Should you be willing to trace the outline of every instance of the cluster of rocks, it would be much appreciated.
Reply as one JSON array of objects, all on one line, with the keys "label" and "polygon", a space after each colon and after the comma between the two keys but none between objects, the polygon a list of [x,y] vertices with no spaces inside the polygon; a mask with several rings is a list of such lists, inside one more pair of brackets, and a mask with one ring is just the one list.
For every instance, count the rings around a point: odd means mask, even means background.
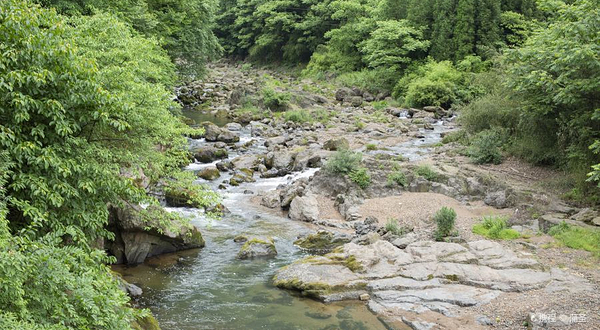
[{"label": "cluster of rocks", "polygon": [[[591,285],[584,279],[564,272],[556,268],[547,270],[535,260],[519,256],[498,243],[485,240],[475,241],[464,244],[424,241],[413,242],[402,249],[384,240],[379,240],[368,245],[349,243],[337,248],[330,254],[305,258],[279,270],[274,277],[274,282],[278,287],[300,291],[306,295],[327,302],[343,300],[368,300],[368,307],[388,324],[403,323],[417,329],[429,329],[435,326],[451,329],[458,324],[471,324],[475,327],[480,323],[493,323],[489,319],[473,314],[470,319],[465,319],[462,308],[486,304],[506,292],[518,293],[541,289],[554,292],[565,290],[572,292],[580,292],[591,289]],[[460,315],[462,319],[458,323],[455,318]]]},{"label": "cluster of rocks", "polygon": [[375,96],[368,92],[369,91],[364,91],[357,87],[349,88],[344,87],[337,90],[335,94],[335,99],[343,104],[345,103],[349,104],[354,107],[360,107],[365,101],[367,102],[380,101],[385,99],[391,95],[388,93],[380,93]]}]

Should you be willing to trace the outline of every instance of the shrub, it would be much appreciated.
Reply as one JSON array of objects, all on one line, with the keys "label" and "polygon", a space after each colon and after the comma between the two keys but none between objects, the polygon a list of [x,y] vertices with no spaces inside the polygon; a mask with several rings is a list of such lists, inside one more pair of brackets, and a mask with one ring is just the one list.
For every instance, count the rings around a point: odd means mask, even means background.
[{"label": "shrub", "polygon": [[396,219],[391,218],[390,220],[389,218],[385,226],[386,231],[398,236],[401,236],[405,234],[405,228],[401,227],[399,224],[398,220]]},{"label": "shrub", "polygon": [[397,185],[405,187],[408,184],[405,173],[398,171],[394,171],[396,172],[390,173],[387,177],[387,185],[390,186]]},{"label": "shrub", "polygon": [[439,178],[439,174],[433,170],[430,166],[426,165],[421,165],[423,166],[419,166],[415,171],[415,174],[424,178],[430,181],[435,181]]},{"label": "shrub", "polygon": [[371,178],[366,168],[361,167],[357,169],[353,170],[348,173],[349,178],[361,188],[364,189],[368,187],[371,182]]},{"label": "shrub", "polygon": [[404,102],[407,106],[420,107],[430,105],[435,105],[447,108],[453,104],[467,101],[472,98],[467,82],[468,80],[466,74],[459,71],[448,61],[440,62],[430,61],[420,66],[416,65],[408,70],[407,74],[399,80],[394,88],[394,98],[404,98]]},{"label": "shrub", "polygon": [[437,229],[434,234],[437,241],[441,241],[444,238],[450,236],[454,228],[455,220],[457,215],[455,211],[451,208],[443,207],[434,215],[434,219],[437,225]]},{"label": "shrub", "polygon": [[355,123],[354,121],[354,125],[356,129],[357,130],[361,130],[365,128],[366,126],[367,125],[358,119],[356,119]]},{"label": "shrub", "polygon": [[477,164],[484,164],[489,163],[498,164],[502,162],[502,158],[501,149],[504,144],[504,138],[502,133],[497,130],[487,130],[479,133],[472,139],[471,144],[467,151],[467,153],[473,162]]},{"label": "shrub", "polygon": [[291,111],[286,111],[283,115],[283,116],[286,121],[290,121],[294,122],[299,123],[311,122],[313,119],[310,113],[304,110],[289,110]]},{"label": "shrub", "polygon": [[335,152],[332,157],[328,161],[325,166],[325,170],[330,173],[339,174],[347,174],[351,172],[359,169],[362,158],[362,154],[350,151],[351,150],[340,150]]},{"label": "shrub", "polygon": [[365,70],[345,73],[338,76],[335,80],[336,83],[347,87],[359,87],[360,89],[368,91],[372,93],[376,93],[388,91],[392,88],[396,78],[394,74],[390,75],[390,73],[385,70],[371,70],[363,69]]},{"label": "shrub", "polygon": [[591,252],[595,257],[600,258],[600,230],[584,228],[576,226],[569,225],[563,221],[562,223],[551,228],[548,233],[560,242],[561,244],[570,248],[583,250]]},{"label": "shrub", "polygon": [[289,93],[279,92],[269,87],[265,87],[262,91],[263,103],[265,107],[271,110],[277,111],[281,111],[285,110],[288,106],[291,96]]},{"label": "shrub", "polygon": [[516,231],[507,227],[507,217],[489,216],[482,219],[481,223],[475,225],[472,229],[473,233],[494,239],[501,239],[506,240],[519,238],[520,234]]}]

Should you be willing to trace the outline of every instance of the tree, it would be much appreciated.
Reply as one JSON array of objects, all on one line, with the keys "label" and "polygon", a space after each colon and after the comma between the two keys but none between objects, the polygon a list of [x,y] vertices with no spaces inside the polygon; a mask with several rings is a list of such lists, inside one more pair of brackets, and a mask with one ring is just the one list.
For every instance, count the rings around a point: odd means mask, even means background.
[{"label": "tree", "polygon": [[361,44],[361,50],[364,55],[364,61],[370,68],[382,68],[399,73],[413,60],[423,57],[430,42],[422,40],[422,32],[418,29],[412,27],[409,21],[405,20],[398,21],[390,20],[377,22],[377,28],[373,31],[368,39]]},{"label": "tree", "polygon": [[588,147],[600,138],[600,126],[594,113],[600,106],[600,35],[597,30],[600,25],[600,11],[595,0],[577,0],[570,4],[559,2],[546,2],[557,16],[546,29],[539,30],[530,37],[520,49],[508,51],[507,59],[510,66],[510,85],[526,100],[520,130],[525,139],[541,138],[546,141],[545,148],[529,148],[523,151],[532,159],[538,162],[555,163],[567,165],[572,169],[580,172],[599,162],[598,155],[591,152]]}]

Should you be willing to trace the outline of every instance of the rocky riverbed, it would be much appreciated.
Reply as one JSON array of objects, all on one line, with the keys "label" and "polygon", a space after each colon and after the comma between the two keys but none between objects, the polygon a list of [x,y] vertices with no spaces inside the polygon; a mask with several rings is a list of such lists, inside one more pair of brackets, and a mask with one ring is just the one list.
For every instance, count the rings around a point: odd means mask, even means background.
[{"label": "rocky riverbed", "polygon": [[[140,303],[151,308],[168,329],[195,329],[203,321],[210,328],[234,327],[321,329],[407,329],[550,328],[589,329],[600,324],[598,312],[600,275],[597,262],[588,252],[561,248],[544,231],[563,221],[590,228],[600,224],[597,211],[572,207],[539,184],[558,173],[528,166],[512,159],[500,165],[478,166],[469,162],[455,143],[441,143],[443,137],[457,130],[454,111],[435,107],[402,110],[386,95],[372,95],[359,89],[322,85],[275,72],[224,63],[213,64],[207,79],[179,88],[179,96],[192,125],[204,127],[205,136],[189,138],[194,160],[187,169],[198,173],[198,181],[224,193],[224,218],[210,223],[194,209],[171,204],[169,211],[185,214],[202,230],[207,246],[197,255],[184,257],[178,266],[121,268],[125,278],[151,292],[140,297]],[[370,174],[366,186],[346,175],[332,174],[322,168],[338,151],[347,149],[362,154],[361,166]],[[510,241],[492,241],[471,232],[474,225],[487,215],[505,215],[512,227],[523,235]],[[434,242],[433,214],[443,206],[452,207],[457,214],[455,235],[443,242]],[[262,322],[247,314],[235,320],[224,315],[247,308],[257,313],[253,316],[272,320]],[[129,249],[130,259],[157,254]],[[195,316],[189,305],[201,309]],[[279,316],[266,311],[275,307]],[[392,221],[399,230],[389,230]]]}]

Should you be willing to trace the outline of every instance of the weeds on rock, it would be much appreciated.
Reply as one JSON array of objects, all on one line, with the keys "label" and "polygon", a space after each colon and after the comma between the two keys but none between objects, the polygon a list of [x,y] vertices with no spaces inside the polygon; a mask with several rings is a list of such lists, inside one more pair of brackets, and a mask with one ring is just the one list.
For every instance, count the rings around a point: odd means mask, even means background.
[{"label": "weeds on rock", "polygon": [[445,238],[451,235],[454,229],[455,221],[457,215],[454,209],[446,207],[442,207],[442,208],[434,214],[434,219],[437,225],[437,229],[434,234],[437,241],[441,241]]},{"label": "weeds on rock", "polygon": [[403,236],[406,232],[405,228],[400,226],[398,220],[396,219],[391,218],[386,222],[385,229],[386,231],[398,236]]},{"label": "weeds on rock", "polygon": [[407,186],[408,182],[406,176],[403,172],[397,171],[390,173],[387,177],[387,184],[388,186],[392,186],[396,185],[404,187]]},{"label": "weeds on rock", "polygon": [[435,181],[438,179],[439,175],[438,173],[434,171],[431,167],[427,165],[422,165],[424,166],[419,166],[415,171],[416,175],[423,177],[428,180],[431,181]]},{"label": "weeds on rock", "polygon": [[291,111],[287,111],[283,114],[283,118],[287,121],[291,121],[297,123],[302,123],[311,122],[313,118],[312,117],[310,113],[304,110],[289,110]]},{"label": "weeds on rock", "polygon": [[366,168],[362,167],[359,168],[352,171],[348,173],[349,178],[361,188],[364,189],[366,188],[370,185],[371,181],[371,177]]},{"label": "weeds on rock", "polygon": [[262,91],[263,103],[265,107],[271,110],[276,111],[281,111],[286,110],[288,106],[291,99],[291,95],[286,92],[278,92],[273,89],[269,87],[265,87]]}]

